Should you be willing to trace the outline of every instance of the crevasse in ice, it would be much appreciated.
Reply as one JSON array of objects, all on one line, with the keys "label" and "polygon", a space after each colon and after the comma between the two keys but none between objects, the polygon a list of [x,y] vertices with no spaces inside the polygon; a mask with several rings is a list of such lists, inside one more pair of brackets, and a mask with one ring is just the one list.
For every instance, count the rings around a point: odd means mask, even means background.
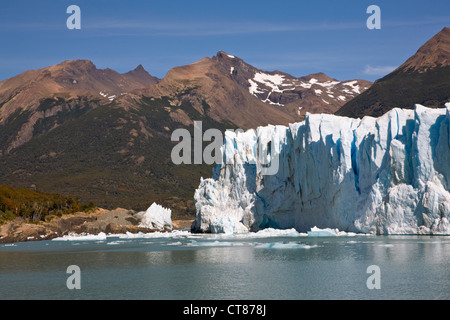
[{"label": "crevasse in ice", "polygon": [[[266,228],[293,228],[303,233],[314,227],[339,229],[343,231],[379,234],[450,234],[450,103],[446,103],[446,108],[432,109],[417,104],[413,110],[395,108],[378,118],[367,116],[361,119],[355,119],[324,114],[307,114],[305,121],[287,126],[267,126],[244,132],[227,132],[222,149],[223,163],[215,168],[212,178],[202,179],[194,197],[197,215],[191,230],[198,232],[239,232],[256,231]],[[268,138],[279,162],[276,174],[263,176],[261,163],[256,155],[257,142]]]}]

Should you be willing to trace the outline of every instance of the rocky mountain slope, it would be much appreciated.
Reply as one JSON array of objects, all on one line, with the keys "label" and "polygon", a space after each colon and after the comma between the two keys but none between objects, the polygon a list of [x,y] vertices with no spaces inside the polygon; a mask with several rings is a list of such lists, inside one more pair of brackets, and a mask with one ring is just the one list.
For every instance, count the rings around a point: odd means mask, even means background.
[{"label": "rocky mountain slope", "polygon": [[[128,73],[122,74],[110,69],[98,69],[90,60],[77,60],[73,61],[65,61],[60,64],[36,70],[31,70],[9,79],[0,82],[0,127],[0,149],[0,154],[7,153],[40,134],[33,128],[46,119],[60,113],[70,113],[75,109],[79,112],[84,112],[100,105],[106,104],[130,91],[158,82],[157,78],[152,76],[145,71],[141,65]],[[60,124],[55,122],[49,129],[54,129]]]},{"label": "rocky mountain slope", "polygon": [[357,80],[339,81],[329,77],[322,73],[312,74],[298,78],[286,73],[278,71],[273,71],[269,72],[258,69],[246,63],[238,57],[230,55],[224,52],[220,52],[212,59],[230,73],[230,78],[249,91],[249,93],[256,97],[261,101],[268,104],[276,106],[281,110],[285,110],[292,115],[298,120],[303,118],[306,112],[315,113],[333,113],[345,103],[366,90],[371,86],[371,82],[364,80]]},{"label": "rocky mountain slope", "polygon": [[366,115],[379,116],[395,107],[406,108],[412,109],[415,103],[419,103],[428,107],[437,108],[442,107],[446,102],[450,101],[450,28],[444,28],[427,42],[412,56],[393,72],[378,80],[366,91],[340,108],[335,114],[340,115],[354,117],[362,117]]},{"label": "rocky mountain slope", "polygon": [[288,124],[302,119],[305,112],[334,112],[340,105],[366,88],[370,83],[363,81],[338,82],[321,73],[298,78],[277,71],[267,72],[260,70],[229,54],[220,51],[216,56],[171,69],[163,79],[154,78],[140,66],[123,75],[109,69],[97,69],[92,62],[85,60],[67,61],[51,67],[29,71],[0,83],[0,181],[8,185],[73,195],[86,202],[93,201],[96,205],[110,209],[120,206],[140,210],[155,202],[171,208],[174,214],[192,214],[194,210],[192,196],[201,176],[209,176],[213,167],[206,165],[174,165],[171,159],[171,151],[175,144],[171,139],[172,132],[183,127],[193,133],[193,121],[202,121],[204,130],[215,128],[221,130],[241,128],[246,129],[269,124]]}]

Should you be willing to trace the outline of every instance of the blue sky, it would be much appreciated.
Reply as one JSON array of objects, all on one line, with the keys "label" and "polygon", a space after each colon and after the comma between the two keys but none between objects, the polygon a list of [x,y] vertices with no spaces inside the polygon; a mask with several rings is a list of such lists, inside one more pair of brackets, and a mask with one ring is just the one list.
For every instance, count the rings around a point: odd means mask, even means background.
[{"label": "blue sky", "polygon": [[[277,1],[255,0],[229,0],[225,1],[209,0],[128,0],[2,0],[0,4],[0,80],[14,76],[26,70],[39,68],[74,59],[90,59],[99,68],[109,68],[125,73],[140,64],[153,75],[162,78],[171,67],[188,64],[199,60],[206,56],[212,57],[220,50],[230,53],[263,70],[279,70],[300,77],[311,73],[322,72],[339,80],[361,79],[376,80],[401,64],[418,49],[421,45],[445,26],[450,27],[450,0],[421,1],[413,0],[378,1],[358,0]],[[369,30],[366,26],[367,6],[377,4],[381,10],[381,30]],[[81,30],[70,30],[66,28],[67,7],[74,4],[81,8]]]}]

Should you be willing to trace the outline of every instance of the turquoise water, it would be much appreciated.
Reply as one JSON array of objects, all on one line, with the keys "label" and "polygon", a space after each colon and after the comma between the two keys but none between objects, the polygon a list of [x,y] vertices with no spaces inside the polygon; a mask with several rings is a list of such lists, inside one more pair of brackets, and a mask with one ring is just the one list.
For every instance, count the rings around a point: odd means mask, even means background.
[{"label": "turquoise water", "polygon": [[[363,235],[324,237],[311,237],[294,232],[281,232],[241,235],[194,235],[187,232],[177,232],[170,234],[105,236],[7,244],[0,244],[0,299],[178,299],[182,300],[209,299],[450,299],[450,237],[441,236],[367,236]],[[66,272],[69,265],[77,265],[80,269],[80,289],[68,289],[66,283],[71,274]],[[366,271],[371,264],[379,267],[378,279],[381,289],[368,289],[367,280],[372,274]]]}]

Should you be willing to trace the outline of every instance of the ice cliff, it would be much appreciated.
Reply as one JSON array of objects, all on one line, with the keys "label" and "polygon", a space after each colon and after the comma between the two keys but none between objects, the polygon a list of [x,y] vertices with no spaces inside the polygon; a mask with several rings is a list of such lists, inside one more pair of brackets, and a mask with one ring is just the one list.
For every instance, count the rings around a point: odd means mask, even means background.
[{"label": "ice cliff", "polygon": [[[255,231],[266,228],[294,228],[303,233],[316,226],[322,228],[336,228],[344,231],[381,234],[450,234],[450,103],[446,103],[446,108],[432,109],[419,105],[413,110],[395,108],[379,118],[367,117],[356,119],[324,114],[307,114],[305,121],[286,126],[267,126],[241,133],[226,132],[222,149],[223,163],[215,168],[213,178],[202,179],[194,197],[197,215],[191,227],[194,232],[240,232]],[[270,141],[270,148],[278,157],[278,171],[272,175],[263,175],[261,171],[263,166],[258,159],[256,145]]]}]

